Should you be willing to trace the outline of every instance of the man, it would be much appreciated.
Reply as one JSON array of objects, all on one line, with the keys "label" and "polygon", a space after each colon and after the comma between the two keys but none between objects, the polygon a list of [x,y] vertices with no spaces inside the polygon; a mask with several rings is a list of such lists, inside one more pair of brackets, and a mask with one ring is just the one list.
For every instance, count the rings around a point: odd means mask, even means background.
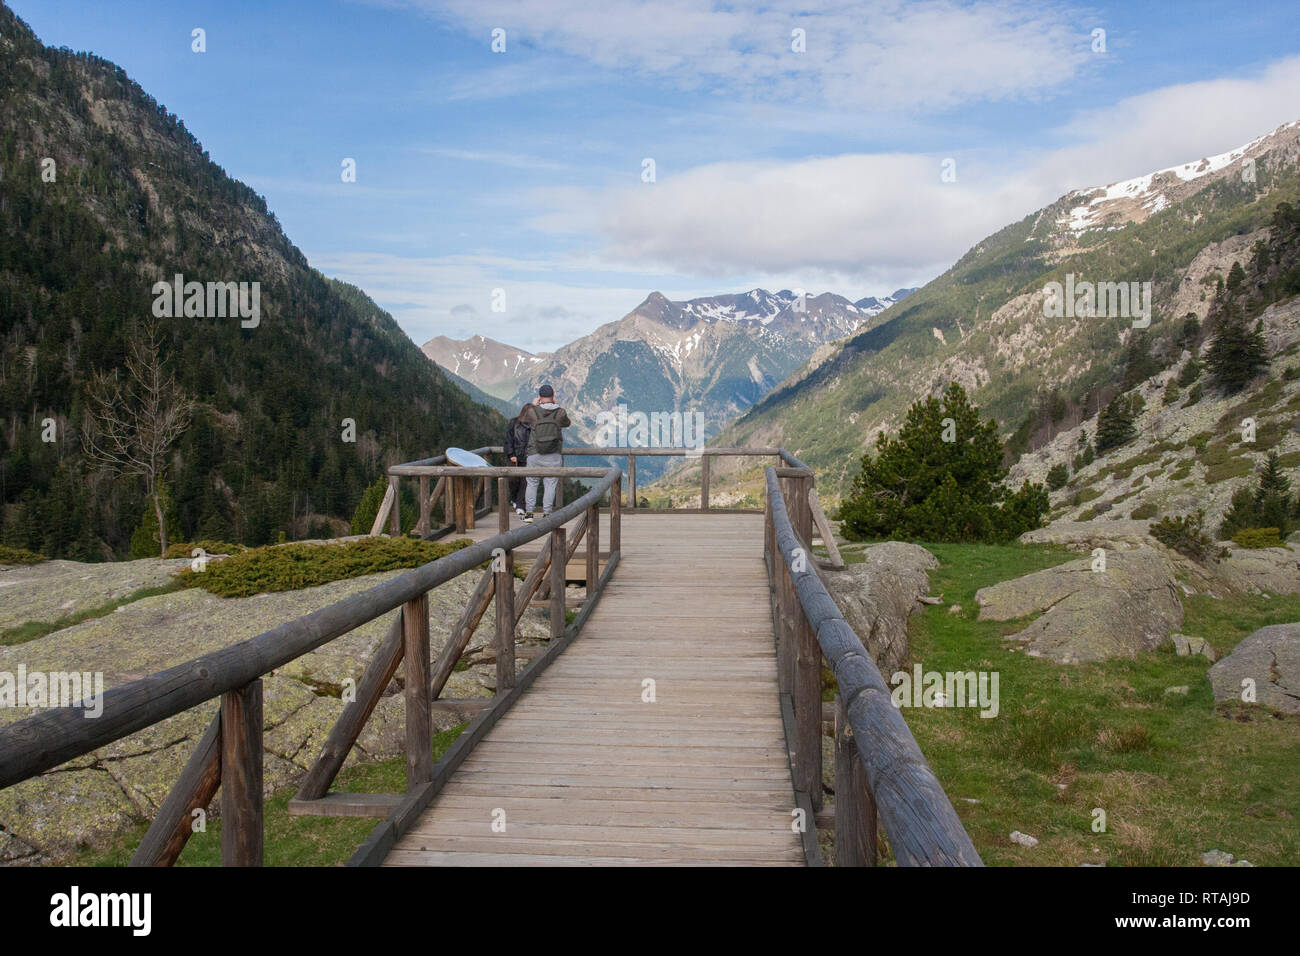
[{"label": "man", "polygon": [[[520,414],[520,422],[530,428],[527,449],[527,467],[560,467],[563,463],[562,451],[563,443],[562,429],[570,426],[571,422],[564,409],[555,402],[553,387],[547,383],[539,387],[537,400]],[[524,522],[532,522],[536,507],[538,477],[528,476],[526,482]],[[553,508],[560,477],[544,477],[543,516],[549,516]]]},{"label": "man", "polygon": [[[531,429],[520,420],[532,407],[530,402],[521,408],[519,415],[509,421],[504,443],[504,453],[511,466],[521,468],[525,467],[528,442]],[[508,491],[510,503],[519,517],[524,519],[525,513],[523,508],[524,500],[522,493],[524,482],[522,477],[509,477],[508,482]]]}]

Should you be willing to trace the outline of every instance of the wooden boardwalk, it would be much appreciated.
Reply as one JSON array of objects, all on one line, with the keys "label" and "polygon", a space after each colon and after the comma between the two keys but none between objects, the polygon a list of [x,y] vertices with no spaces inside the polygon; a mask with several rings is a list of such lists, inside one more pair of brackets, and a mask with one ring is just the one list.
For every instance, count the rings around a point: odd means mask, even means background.
[{"label": "wooden boardwalk", "polygon": [[[775,646],[763,552],[762,515],[626,515],[623,519],[621,564],[575,642],[547,669],[476,747],[428,808],[389,853],[384,865],[573,865],[684,864],[803,865],[802,837],[792,830],[794,798],[779,702]],[[647,681],[653,681],[654,702],[646,702]]]}]

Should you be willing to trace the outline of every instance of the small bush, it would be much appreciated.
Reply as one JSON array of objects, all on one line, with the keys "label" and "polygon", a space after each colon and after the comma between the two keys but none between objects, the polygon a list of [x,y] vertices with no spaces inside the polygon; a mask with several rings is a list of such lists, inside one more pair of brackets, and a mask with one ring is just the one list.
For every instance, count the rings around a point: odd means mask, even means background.
[{"label": "small bush", "polygon": [[248,550],[245,546],[228,542],[209,540],[202,540],[194,542],[180,542],[169,546],[164,557],[169,558],[192,558],[194,549],[201,549],[208,555],[234,555]]},{"label": "small bush", "polygon": [[1232,537],[1232,541],[1240,547],[1246,549],[1259,549],[1283,546],[1279,528],[1250,528],[1239,531]]},{"label": "small bush", "polygon": [[1140,505],[1131,511],[1130,518],[1137,520],[1143,520],[1151,518],[1155,516],[1157,512],[1157,507],[1152,503],[1148,502]]},{"label": "small bush", "polygon": [[209,565],[201,572],[184,567],[177,576],[186,587],[199,587],[224,597],[244,597],[256,594],[300,589],[374,573],[416,567],[471,545],[470,539],[430,542],[408,537],[396,538],[377,537],[339,544],[316,545],[294,544],[248,550]]},{"label": "small bush", "polygon": [[1300,365],[1295,366],[1291,366],[1285,369],[1282,375],[1283,381],[1294,381],[1300,378]]},{"label": "small bush", "polygon": [[1208,560],[1216,561],[1225,555],[1203,531],[1204,511],[1199,511],[1194,514],[1177,517],[1166,517],[1152,525],[1149,530],[1152,536],[1166,546],[1194,560],[1201,562]]},{"label": "small bush", "polygon": [[0,545],[0,565],[25,565],[36,564],[48,560],[44,555],[24,549]]},{"label": "small bush", "polygon": [[1068,480],[1068,471],[1065,465],[1058,463],[1051,468],[1047,474],[1046,481],[1048,489],[1053,491],[1058,490],[1065,485]]}]

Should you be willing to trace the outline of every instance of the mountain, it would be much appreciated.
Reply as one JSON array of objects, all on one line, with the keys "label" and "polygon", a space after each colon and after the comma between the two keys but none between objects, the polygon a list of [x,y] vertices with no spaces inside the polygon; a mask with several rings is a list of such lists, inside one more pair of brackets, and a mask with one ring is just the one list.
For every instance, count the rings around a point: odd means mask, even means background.
[{"label": "mountain", "polygon": [[[1129,346],[1149,351],[1159,369],[1179,361],[1178,331],[1188,313],[1204,322],[1217,287],[1233,261],[1249,257],[1250,244],[1264,236],[1279,203],[1300,200],[1300,123],[1292,122],[1229,152],[1116,183],[1077,190],[979,242],[945,273],[878,316],[871,325],[801,367],[717,437],[721,445],[784,445],[818,470],[828,499],[842,493],[880,431],[897,425],[910,404],[959,380],[984,412],[1000,421],[1011,461],[1093,414],[1121,388]],[[1045,290],[1050,282],[1072,289],[1074,282],[1149,283],[1150,327],[1133,328],[1142,317],[1111,314],[1109,298],[1092,317],[1054,308]],[[758,488],[758,470],[723,461],[715,472],[716,495],[740,498]],[[691,475],[684,473],[679,484],[684,495]]]},{"label": "mountain", "polygon": [[448,371],[499,399],[512,399],[518,389],[520,381],[528,375],[531,369],[543,361],[543,357],[480,335],[475,335],[468,339],[456,340],[443,336],[437,336],[424,344],[421,349],[427,357]]},{"label": "mountain", "polygon": [[[125,377],[129,344],[146,320],[156,317],[160,356],[194,406],[192,421],[167,454],[168,522],[182,539],[217,538],[252,544],[340,529],[386,464],[425,456],[451,443],[471,447],[499,439],[504,423],[497,413],[471,401],[427,360],[390,317],[356,288],[321,276],[284,234],[264,200],[213,162],[183,124],[112,63],[90,54],[46,48],[8,7],[0,4],[0,509],[0,541],[55,556],[97,560],[124,556],[149,507],[139,479],[115,480],[93,468],[82,451],[88,384],[97,371]],[[211,286],[173,317],[161,317],[156,282],[166,290],[176,275],[195,283],[247,283],[250,316],[216,317]]]},{"label": "mountain", "polygon": [[[707,436],[716,434],[727,422],[750,407],[822,346],[869,326],[880,310],[865,309],[834,293],[800,297],[788,289],[774,293],[756,288],[749,292],[674,301],[655,291],[627,315],[559,349],[529,367],[514,396],[517,404],[531,397],[540,383],[550,382],[576,422],[573,443],[594,441],[597,415],[626,405],[629,413],[682,412],[701,414]],[[666,462],[646,459],[643,477],[654,477]]]},{"label": "mountain", "polygon": [[854,303],[859,309],[869,314],[874,315],[895,304],[917,290],[916,288],[902,288],[889,295],[881,298],[873,297],[866,297]]},{"label": "mountain", "polygon": [[[439,370],[453,383],[464,391],[472,401],[496,410],[508,419],[518,414],[519,407],[508,401],[486,392],[470,381],[452,372],[446,368],[439,366]],[[495,440],[489,444],[501,444],[500,440]]]}]

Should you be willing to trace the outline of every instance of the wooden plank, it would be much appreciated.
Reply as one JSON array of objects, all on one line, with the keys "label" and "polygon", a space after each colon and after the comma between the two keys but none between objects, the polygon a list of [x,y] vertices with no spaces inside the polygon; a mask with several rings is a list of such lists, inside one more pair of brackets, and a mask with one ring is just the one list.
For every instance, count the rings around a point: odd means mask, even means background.
[{"label": "wooden plank", "polygon": [[[550,614],[550,638],[555,641],[563,635],[565,627],[565,608],[564,604],[565,592],[564,566],[553,559],[550,566],[549,583],[551,605]],[[567,555],[566,529],[562,525],[551,532],[551,554],[555,556],[563,554]]]},{"label": "wooden plank", "polygon": [[814,486],[808,490],[808,502],[812,516],[829,556],[831,567],[838,569],[845,567],[844,562],[834,538],[834,535],[821,505]]},{"label": "wooden plank", "polygon": [[193,811],[207,807],[216,793],[221,781],[221,716],[220,711],[214,716],[151,824],[130,862],[129,866],[172,866],[179,856],[193,831]]},{"label": "wooden plank", "polygon": [[382,500],[369,534],[372,537],[380,535],[392,509],[395,497],[395,487],[391,478],[388,487]]},{"label": "wooden plank", "polygon": [[495,637],[496,665],[496,692],[500,694],[514,687],[516,682],[515,663],[515,612],[513,604],[514,594],[514,570],[513,552],[507,550],[498,558],[494,558],[494,566],[498,567],[495,573],[496,632]]},{"label": "wooden plank", "polygon": [[701,456],[701,510],[707,512],[709,508],[710,480],[710,455],[706,454]]},{"label": "wooden plank", "polygon": [[834,831],[835,865],[841,867],[875,866],[877,855],[876,829],[877,825],[875,803],[868,786],[864,770],[855,745],[841,698],[837,695],[835,701],[835,771]]},{"label": "wooden plank", "polygon": [[483,573],[462,614],[439,654],[431,672],[429,696],[431,700],[437,699],[469,642],[473,633],[491,601],[495,591],[495,575],[489,570]]},{"label": "wooden plank", "polygon": [[389,487],[393,494],[392,503],[389,512],[389,532],[392,537],[398,537],[401,533],[401,518],[399,476],[389,476]]},{"label": "wooden plank", "polygon": [[384,818],[402,801],[402,794],[348,793],[331,793],[321,798],[310,800],[290,799],[287,810],[291,816],[306,816]]},{"label": "wooden plank", "polygon": [[263,804],[263,690],[260,678],[238,690],[221,695],[221,764],[220,804],[223,824],[221,838],[222,866],[261,866],[263,862],[264,823]]},{"label": "wooden plank", "polygon": [[405,736],[406,778],[408,792],[432,778],[432,728],[429,687],[429,611],[427,594],[423,594],[404,604],[402,612],[405,667]]},{"label": "wooden plank", "polygon": [[337,775],[384,691],[392,680],[402,659],[404,648],[401,613],[394,618],[385,637],[369,662],[357,687],[355,699],[346,705],[333,726],[319,757],[300,785],[296,798],[301,801],[310,801],[322,798]]}]

